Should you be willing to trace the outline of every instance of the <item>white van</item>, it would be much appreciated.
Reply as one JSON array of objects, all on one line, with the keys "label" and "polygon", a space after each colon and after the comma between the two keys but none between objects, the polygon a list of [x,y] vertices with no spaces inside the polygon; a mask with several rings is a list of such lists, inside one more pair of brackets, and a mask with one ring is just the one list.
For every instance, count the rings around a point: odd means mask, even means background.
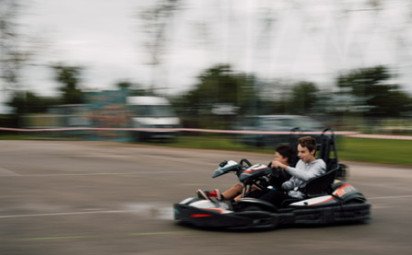
[{"label": "white van", "polygon": [[[132,96],[127,98],[128,109],[131,115],[132,128],[156,128],[160,129],[165,128],[167,129],[180,127],[180,119],[176,115],[171,106],[170,102],[166,98],[153,96]],[[136,131],[132,133],[134,138],[141,140],[150,139],[170,139],[175,137],[177,133],[176,131],[164,130],[157,130],[155,131]]]}]

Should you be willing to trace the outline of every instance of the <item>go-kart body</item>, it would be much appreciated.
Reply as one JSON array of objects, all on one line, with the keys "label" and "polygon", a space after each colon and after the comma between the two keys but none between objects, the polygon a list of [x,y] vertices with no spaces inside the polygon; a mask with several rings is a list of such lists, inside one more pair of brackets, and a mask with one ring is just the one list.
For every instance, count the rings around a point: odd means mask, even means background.
[{"label": "go-kart body", "polygon": [[[188,198],[174,205],[174,215],[177,223],[203,228],[238,229],[261,229],[274,228],[287,225],[314,224],[334,224],[354,222],[367,222],[370,217],[370,206],[365,197],[350,184],[336,179],[340,164],[335,160],[325,159],[325,162],[329,161],[335,164],[329,164],[326,174],[310,180],[302,190],[306,197],[302,199],[288,199],[283,202],[282,206],[277,208],[271,203],[254,198],[245,197],[237,201],[221,201],[214,198],[204,199],[193,197]],[[272,188],[267,181],[272,169],[262,163],[253,165],[248,161],[244,159],[238,163],[231,160],[222,162],[212,175],[213,179],[233,171],[238,177],[239,181],[244,183],[244,194],[253,186],[267,191]]]},{"label": "go-kart body", "polygon": [[321,195],[308,198],[302,200],[290,201],[281,208],[275,208],[272,204],[258,199],[246,197],[237,202],[229,201],[220,201],[212,199],[208,200],[193,197],[186,199],[179,203],[174,205],[175,215],[175,220],[179,223],[191,225],[196,227],[207,228],[240,229],[259,229],[274,228],[286,225],[303,224],[332,224],[354,222],[366,222],[369,218],[370,205],[366,200],[364,196],[348,183],[344,182],[338,182],[333,185],[333,192],[330,194]]}]

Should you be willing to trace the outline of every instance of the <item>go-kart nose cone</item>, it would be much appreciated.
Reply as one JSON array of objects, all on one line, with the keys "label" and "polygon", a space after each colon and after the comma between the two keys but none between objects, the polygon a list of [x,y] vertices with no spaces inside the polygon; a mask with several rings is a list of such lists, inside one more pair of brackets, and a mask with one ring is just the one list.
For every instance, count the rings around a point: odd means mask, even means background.
[{"label": "go-kart nose cone", "polygon": [[212,173],[212,178],[215,178],[222,175],[232,171],[235,171],[240,167],[238,163],[232,160],[228,160],[230,161],[224,161],[220,163],[218,168],[214,170],[213,175]]},{"label": "go-kart nose cone", "polygon": [[221,175],[225,174],[225,172],[220,168],[216,168],[218,169],[215,169],[213,173],[212,178],[215,178]]}]

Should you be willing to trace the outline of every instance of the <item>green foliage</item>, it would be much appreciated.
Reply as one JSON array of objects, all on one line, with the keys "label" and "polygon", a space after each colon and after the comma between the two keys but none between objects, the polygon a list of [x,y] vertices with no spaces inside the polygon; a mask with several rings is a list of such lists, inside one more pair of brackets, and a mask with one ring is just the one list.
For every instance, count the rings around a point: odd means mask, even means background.
[{"label": "green foliage", "polygon": [[395,84],[388,84],[386,81],[392,77],[387,67],[383,66],[376,66],[376,67],[357,69],[352,71],[347,74],[342,75],[337,78],[337,84],[341,89],[346,90],[351,94],[359,99],[368,110],[365,113],[366,116],[383,117],[392,116],[390,117],[399,116],[411,110],[411,99],[408,94],[407,94],[400,89],[399,85]]},{"label": "green foliage", "polygon": [[61,102],[57,98],[47,97],[43,97],[39,96],[32,92],[20,92],[15,94],[8,103],[10,107],[14,108],[14,114],[20,115],[30,113],[39,113],[46,112],[49,107],[55,105],[59,104]]},{"label": "green foliage", "polygon": [[116,83],[116,87],[121,90],[123,89],[127,89],[129,90],[133,85],[133,83],[128,81],[120,81]]},{"label": "green foliage", "polygon": [[56,73],[56,80],[64,85],[58,89],[62,92],[62,104],[79,104],[84,103],[84,99],[83,92],[77,87],[80,81],[81,73],[82,68],[75,66],[67,66],[60,64],[53,66]]},{"label": "green foliage", "polygon": [[16,92],[12,97],[6,104],[14,109],[13,114],[9,118],[9,119],[13,126],[20,127],[22,123],[20,123],[20,117],[26,114],[33,113],[42,113],[47,111],[51,106],[60,104],[60,100],[58,98],[48,97],[43,97],[39,96],[32,92]]},{"label": "green foliage", "polygon": [[[0,82],[4,82],[6,84],[10,87],[18,85],[18,78],[22,63],[24,59],[24,54],[18,46],[20,45],[21,41],[21,36],[18,32],[18,25],[17,21],[19,17],[20,2],[16,0],[17,1],[1,1],[0,3],[1,7],[0,12]],[[5,87],[1,89],[7,89],[6,85]]]},{"label": "green foliage", "polygon": [[9,114],[0,114],[0,127],[15,127],[17,125],[16,120],[13,115]]},{"label": "green foliage", "polygon": [[371,89],[378,85],[382,82],[391,78],[388,68],[383,66],[375,66],[377,67],[355,69],[351,71],[347,74],[340,75],[337,79],[337,83],[338,87],[343,88],[349,88],[352,94],[356,96],[363,97],[367,96]]},{"label": "green foliage", "polygon": [[[265,100],[262,102],[258,102],[257,107],[258,111],[255,114],[299,114],[306,115],[310,114],[315,110],[315,106],[317,106],[320,99],[319,90],[314,82],[301,81],[296,83],[266,83],[264,90],[259,93]],[[268,86],[272,86],[272,89],[268,90]],[[271,92],[273,97],[278,99],[271,99]],[[266,89],[269,92],[262,92]]]},{"label": "green foliage", "polygon": [[241,77],[237,75],[233,75],[231,69],[229,65],[218,65],[207,70],[199,76],[200,83],[196,85],[196,89],[191,91],[189,96],[192,102],[202,102],[199,104],[204,104],[210,107],[214,104],[221,103],[227,103],[236,105],[238,104],[239,94],[242,93],[242,89],[246,82],[245,77]]},{"label": "green foliage", "polygon": [[140,84],[131,82],[126,80],[122,80],[124,81],[120,81],[115,84],[118,89],[123,90],[127,90],[129,96],[153,96],[155,95],[152,90],[148,89],[144,89]]},{"label": "green foliage", "polygon": [[199,77],[199,82],[194,89],[181,97],[174,100],[177,110],[184,120],[187,125],[193,127],[211,127],[226,128],[230,126],[234,120],[234,115],[218,116],[213,114],[212,109],[218,105],[226,105],[233,106],[236,110],[235,114],[242,114],[253,111],[253,107],[258,99],[253,87],[254,82],[254,78],[243,74],[234,73],[229,65],[217,65],[204,71]]},{"label": "green foliage", "polygon": [[143,44],[145,51],[149,56],[148,64],[152,66],[151,82],[150,87],[150,93],[154,93],[156,89],[155,85],[159,84],[159,79],[162,75],[161,74],[160,66],[162,62],[163,54],[165,53],[168,40],[167,34],[173,24],[172,20],[176,11],[180,9],[182,2],[181,0],[159,0],[156,1],[147,8],[143,8],[140,12],[138,16],[141,20],[143,25],[142,30],[144,31],[143,40]]},{"label": "green foliage", "polygon": [[315,84],[311,82],[307,82],[303,81],[298,83],[292,88],[291,95],[290,99],[288,103],[289,107],[288,108],[291,113],[302,114],[306,114],[310,113],[313,108],[318,100],[318,90]]}]

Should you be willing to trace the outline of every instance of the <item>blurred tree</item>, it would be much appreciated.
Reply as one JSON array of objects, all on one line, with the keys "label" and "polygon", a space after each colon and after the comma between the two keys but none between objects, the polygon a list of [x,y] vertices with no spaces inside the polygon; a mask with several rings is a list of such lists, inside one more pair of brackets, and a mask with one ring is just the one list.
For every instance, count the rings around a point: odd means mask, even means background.
[{"label": "blurred tree", "polygon": [[303,81],[296,84],[292,87],[290,99],[288,103],[288,110],[290,113],[303,114],[307,114],[311,112],[317,103],[318,99],[318,94],[319,90],[314,83],[305,81]]},{"label": "blurred tree", "polygon": [[174,100],[175,105],[178,107],[178,111],[187,121],[189,126],[204,127],[214,127],[225,128],[231,125],[234,117],[238,114],[242,115],[248,112],[253,112],[259,100],[253,86],[255,78],[244,74],[236,74],[232,72],[230,65],[221,64],[212,67],[204,71],[199,77],[199,82],[194,89],[190,91],[186,94]]},{"label": "blurred tree", "polygon": [[5,89],[9,89],[16,88],[17,84],[17,80],[18,74],[23,57],[21,53],[18,48],[20,38],[17,32],[17,22],[16,22],[20,5],[19,6],[19,1],[7,0],[1,0],[0,3],[0,72],[0,76],[2,83],[3,81],[2,88]]},{"label": "blurred tree", "polygon": [[139,16],[143,21],[143,29],[145,33],[144,47],[146,48],[150,58],[148,64],[152,66],[152,78],[150,90],[154,92],[157,81],[160,75],[157,72],[161,63],[161,57],[164,52],[165,44],[167,42],[166,37],[168,31],[167,27],[171,25],[170,19],[173,17],[175,11],[179,9],[179,5],[181,2],[181,0],[158,0],[155,4],[144,10],[140,11]]},{"label": "blurred tree", "polygon": [[22,92],[21,85],[19,79],[21,70],[23,66],[29,59],[33,53],[33,49],[28,49],[30,45],[25,44],[26,39],[28,39],[26,35],[19,33],[18,29],[19,25],[18,20],[20,15],[20,11],[23,5],[28,3],[18,0],[0,0],[0,89],[6,101],[6,104],[13,108],[13,113],[8,116],[7,122],[14,126],[19,126],[20,114],[31,112],[35,112],[44,111],[44,105],[48,104],[48,99],[35,96],[33,93],[27,92]]},{"label": "blurred tree", "polygon": [[129,81],[125,81],[127,80],[123,81],[120,81],[116,83],[116,87],[119,89],[130,89],[133,85],[133,83]]},{"label": "blurred tree", "polygon": [[360,103],[357,107],[362,107],[366,110],[364,112],[366,116],[379,117],[397,117],[411,110],[411,100],[410,96],[401,90],[399,85],[395,84],[388,84],[388,80],[393,77],[386,66],[376,66],[369,68],[364,68],[353,70],[346,74],[340,75],[337,79],[337,86],[342,89],[342,93],[349,93],[357,98]]},{"label": "blurred tree", "polygon": [[83,92],[77,87],[80,81],[82,68],[77,66],[70,66],[59,64],[52,66],[56,73],[56,80],[64,85],[58,89],[62,92],[62,100],[61,100],[63,104],[79,104],[84,103],[84,99]]},{"label": "blurred tree", "polygon": [[14,109],[14,114],[19,116],[30,113],[38,113],[47,112],[48,108],[54,105],[58,105],[61,101],[57,98],[51,97],[43,97],[39,96],[32,92],[18,92],[20,93],[15,93],[11,99],[7,104]]},{"label": "blurred tree", "polygon": [[144,96],[155,95],[152,91],[147,89],[143,88],[140,84],[131,82],[126,80],[124,80],[116,83],[116,87],[119,89],[127,89],[130,96]]},{"label": "blurred tree", "polygon": [[34,54],[34,53],[40,49],[39,41],[35,41],[38,39],[38,34],[34,37],[30,37],[26,34],[23,34],[18,31],[20,26],[18,22],[20,17],[22,7],[28,4],[27,2],[18,0],[0,0],[0,89],[1,89],[12,94],[17,90],[21,90],[19,80],[20,72]]}]

